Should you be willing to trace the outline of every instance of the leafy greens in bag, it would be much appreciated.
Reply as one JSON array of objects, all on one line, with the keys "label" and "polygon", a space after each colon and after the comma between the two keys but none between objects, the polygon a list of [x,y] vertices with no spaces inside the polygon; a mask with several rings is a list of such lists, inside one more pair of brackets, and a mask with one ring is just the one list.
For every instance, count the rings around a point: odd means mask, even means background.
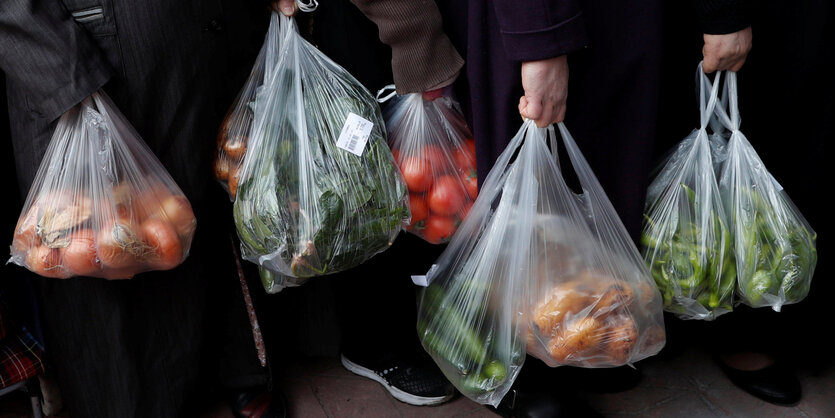
[{"label": "leafy greens in bag", "polygon": [[253,125],[241,167],[234,206],[234,216],[244,258],[260,265],[265,288],[274,291],[284,278],[302,279],[342,271],[358,265],[377,253],[386,249],[409,220],[408,198],[405,184],[386,143],[385,131],[379,106],[372,95],[354,78],[301,37],[292,19],[273,13],[270,32],[266,41],[279,44],[278,52],[265,58],[265,81],[253,104]]}]

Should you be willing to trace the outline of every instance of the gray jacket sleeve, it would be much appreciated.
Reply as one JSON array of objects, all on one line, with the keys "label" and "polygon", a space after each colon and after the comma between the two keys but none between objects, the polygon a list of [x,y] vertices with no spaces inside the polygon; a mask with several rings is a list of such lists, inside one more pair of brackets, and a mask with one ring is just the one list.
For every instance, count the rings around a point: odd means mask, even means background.
[{"label": "gray jacket sleeve", "polygon": [[25,91],[28,110],[49,121],[56,119],[67,110],[104,85],[111,75],[112,69],[105,56],[90,35],[74,21],[60,1],[54,0],[1,0],[0,5],[0,67],[5,73],[9,83],[14,83]]}]

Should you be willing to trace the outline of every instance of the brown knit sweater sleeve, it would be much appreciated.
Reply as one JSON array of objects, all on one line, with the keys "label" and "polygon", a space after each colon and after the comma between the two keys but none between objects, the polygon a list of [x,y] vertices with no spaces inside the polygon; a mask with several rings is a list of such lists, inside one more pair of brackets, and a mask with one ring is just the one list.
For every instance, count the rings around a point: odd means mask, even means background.
[{"label": "brown knit sweater sleeve", "polygon": [[395,85],[398,94],[421,92],[429,90],[455,78],[462,67],[464,62],[442,30],[442,18],[434,0],[351,0],[365,15],[377,25],[381,41],[392,47],[392,68]]}]

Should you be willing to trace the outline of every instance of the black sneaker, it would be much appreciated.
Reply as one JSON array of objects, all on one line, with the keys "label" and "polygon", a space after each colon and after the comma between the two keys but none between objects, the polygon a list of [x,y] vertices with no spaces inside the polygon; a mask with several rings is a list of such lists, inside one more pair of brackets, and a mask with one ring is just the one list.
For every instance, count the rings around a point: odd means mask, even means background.
[{"label": "black sneaker", "polygon": [[396,399],[408,404],[420,406],[438,405],[451,399],[455,394],[454,386],[448,381],[434,363],[417,360],[400,359],[393,356],[385,356],[379,359],[362,361],[357,358],[350,359],[343,353],[341,357],[341,362],[346,369],[358,375],[369,378],[378,382]]}]

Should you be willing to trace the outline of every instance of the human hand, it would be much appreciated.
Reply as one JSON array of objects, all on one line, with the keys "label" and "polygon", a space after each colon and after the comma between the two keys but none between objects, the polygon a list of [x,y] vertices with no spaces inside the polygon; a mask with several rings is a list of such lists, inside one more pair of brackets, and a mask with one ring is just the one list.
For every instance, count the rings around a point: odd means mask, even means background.
[{"label": "human hand", "polygon": [[444,94],[448,94],[451,89],[451,86],[457,78],[460,72],[460,69],[450,78],[441,82],[436,85],[431,87],[422,93],[423,100],[432,101],[444,95]]},{"label": "human hand", "polygon": [[734,33],[720,35],[704,34],[703,61],[703,69],[705,73],[711,73],[718,70],[724,70],[737,71],[741,69],[752,46],[752,31],[750,26]]},{"label": "human hand", "polygon": [[283,14],[286,16],[291,17],[295,15],[299,8],[295,0],[273,0],[272,5],[274,10]]},{"label": "human hand", "polygon": [[545,127],[553,123],[562,122],[565,116],[569,69],[568,71],[567,56],[562,56],[538,61],[522,62],[521,72],[522,84],[525,94],[519,101],[519,111],[521,116],[533,120],[540,127]]}]

